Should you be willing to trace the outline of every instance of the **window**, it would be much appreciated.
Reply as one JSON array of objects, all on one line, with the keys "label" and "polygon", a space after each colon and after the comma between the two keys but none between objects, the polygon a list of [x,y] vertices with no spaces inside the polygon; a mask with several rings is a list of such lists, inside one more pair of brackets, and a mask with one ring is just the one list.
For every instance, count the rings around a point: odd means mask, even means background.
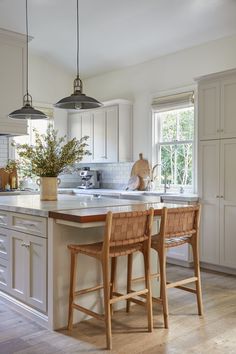
[{"label": "window", "polygon": [[[32,145],[34,145],[35,141],[35,136],[34,129],[35,129],[41,134],[47,133],[46,132],[47,128],[50,123],[53,123],[53,109],[43,105],[43,107],[39,106],[38,106],[34,108],[38,109],[46,114],[49,118],[49,119],[29,120],[28,121],[28,135],[19,136],[15,136],[13,140],[17,143],[22,144],[26,143]],[[17,152],[16,150],[14,154],[16,159],[18,158]]]},{"label": "window", "polygon": [[194,161],[194,107],[192,101],[189,99],[190,95],[189,92],[185,99],[183,99],[183,94],[170,96],[167,97],[154,106],[155,140],[155,146],[157,159],[159,166],[156,177],[156,187],[163,191],[164,185],[173,190],[180,190],[181,186],[184,190],[193,191],[193,182],[194,178],[193,173]]}]

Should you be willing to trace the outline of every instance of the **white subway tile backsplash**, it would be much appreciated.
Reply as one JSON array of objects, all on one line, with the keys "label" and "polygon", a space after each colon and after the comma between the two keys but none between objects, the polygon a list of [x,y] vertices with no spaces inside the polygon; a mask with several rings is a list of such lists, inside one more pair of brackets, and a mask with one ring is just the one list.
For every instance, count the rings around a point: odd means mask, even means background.
[{"label": "white subway tile backsplash", "polygon": [[4,167],[5,166],[7,162],[9,157],[8,144],[8,138],[4,136],[1,136],[0,139],[0,167]]}]

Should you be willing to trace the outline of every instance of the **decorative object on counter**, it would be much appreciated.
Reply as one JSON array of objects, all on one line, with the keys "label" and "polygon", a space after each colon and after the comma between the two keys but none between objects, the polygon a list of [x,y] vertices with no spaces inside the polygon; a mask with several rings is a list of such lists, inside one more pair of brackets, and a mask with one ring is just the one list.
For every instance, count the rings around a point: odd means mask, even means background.
[{"label": "decorative object on counter", "polygon": [[72,109],[76,110],[83,109],[91,109],[96,108],[102,106],[102,103],[91,97],[87,96],[83,93],[83,84],[81,78],[80,80],[79,67],[79,13],[79,1],[77,0],[77,15],[76,19],[77,31],[76,33],[77,37],[77,74],[73,84],[74,91],[72,95],[64,98],[57,102],[54,106],[58,108],[67,109]]},{"label": "decorative object on counter", "polygon": [[85,136],[78,140],[74,138],[63,145],[65,141],[65,137],[57,138],[57,131],[53,129],[53,127],[50,123],[45,134],[39,134],[35,129],[35,144],[34,146],[26,144],[15,144],[18,154],[20,158],[19,163],[21,170],[25,176],[31,177],[32,176],[36,176],[40,177],[40,200],[57,200],[58,175],[69,167],[73,168],[73,165],[81,161],[84,155],[88,155],[91,153],[86,148],[86,142],[89,137]]},{"label": "decorative object on counter", "polygon": [[133,191],[138,189],[140,185],[140,177],[138,176],[134,176],[130,177],[130,178],[127,185],[126,190],[128,190]]},{"label": "decorative object on counter", "polygon": [[[1,189],[6,190],[10,190],[19,188],[18,187],[17,168],[17,162],[14,160],[8,160],[7,165],[3,168],[0,169],[1,185]],[[6,187],[7,185],[7,189]]]},{"label": "decorative object on counter", "polygon": [[26,93],[23,97],[23,107],[20,109],[14,111],[9,114],[8,117],[14,119],[46,119],[47,117],[44,113],[40,111],[33,108],[32,103],[32,97],[29,93],[28,91],[29,81],[28,76],[29,78],[28,59],[29,61],[28,48],[29,37],[28,28],[28,0],[25,1],[26,11],[26,62]]},{"label": "decorative object on counter", "polygon": [[133,166],[131,172],[131,176],[139,176],[140,180],[140,184],[138,188],[140,190],[146,190],[147,187],[150,180],[150,176],[151,172],[150,166],[148,160],[144,159],[143,160],[143,155],[141,152],[139,155],[139,160],[136,161]]},{"label": "decorative object on counter", "polygon": [[94,189],[100,188],[100,175],[99,171],[95,170],[90,170],[90,168],[86,167],[79,172],[79,177],[80,175],[81,179],[80,183],[77,188],[82,189],[89,189],[96,188]]}]

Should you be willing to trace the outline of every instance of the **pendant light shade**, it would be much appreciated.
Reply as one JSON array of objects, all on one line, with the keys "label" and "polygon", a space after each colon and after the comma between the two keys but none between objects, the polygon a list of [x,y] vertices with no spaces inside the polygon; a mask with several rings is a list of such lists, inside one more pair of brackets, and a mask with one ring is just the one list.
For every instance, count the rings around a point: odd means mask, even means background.
[{"label": "pendant light shade", "polygon": [[102,106],[102,103],[91,97],[87,96],[83,93],[83,86],[82,81],[79,76],[79,13],[78,6],[79,8],[78,0],[77,1],[77,75],[74,81],[73,86],[74,90],[73,94],[67,97],[63,98],[54,105],[55,107],[65,109],[79,110],[82,109],[90,109],[97,108]]},{"label": "pendant light shade", "polygon": [[23,107],[10,113],[8,117],[12,119],[21,119],[19,120],[26,119],[47,119],[48,117],[42,112],[33,108],[32,103],[32,96],[29,94],[28,89],[28,59],[29,55],[28,54],[28,42],[29,38],[28,29],[28,0],[26,0],[25,4],[26,6],[26,52],[27,50],[26,57],[26,93],[23,97]]}]

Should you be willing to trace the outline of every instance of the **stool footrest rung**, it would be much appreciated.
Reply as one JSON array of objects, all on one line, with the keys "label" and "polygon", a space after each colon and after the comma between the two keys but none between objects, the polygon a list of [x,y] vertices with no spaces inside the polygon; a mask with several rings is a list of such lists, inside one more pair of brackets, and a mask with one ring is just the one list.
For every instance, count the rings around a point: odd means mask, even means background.
[{"label": "stool footrest rung", "polygon": [[187,278],[179,281],[173,282],[167,282],[167,283],[166,287],[169,288],[177,287],[185,284],[197,281],[199,279],[196,277],[190,277],[192,278]]},{"label": "stool footrest rung", "polygon": [[73,308],[86,314],[96,318],[96,319],[103,320],[104,322],[105,318],[104,315],[99,314],[86,308],[74,303],[72,305]]},{"label": "stool footrest rung", "polygon": [[[163,303],[163,300],[160,298],[158,298],[152,297],[152,301],[155,302],[159,303]],[[145,294],[141,294],[141,295],[138,296],[145,299],[146,299],[146,295]]]},{"label": "stool footrest rung", "polygon": [[74,296],[77,296],[85,294],[90,292],[97,291],[101,289],[103,289],[103,285],[99,285],[85,289],[82,289],[75,292],[74,291]]},{"label": "stool footrest rung", "polygon": [[116,296],[117,296],[117,297],[110,299],[110,303],[112,304],[122,300],[126,300],[131,298],[135,296],[141,296],[139,295],[148,293],[148,289],[143,289],[143,290],[132,292],[127,294],[123,294],[116,292],[111,293]]}]

